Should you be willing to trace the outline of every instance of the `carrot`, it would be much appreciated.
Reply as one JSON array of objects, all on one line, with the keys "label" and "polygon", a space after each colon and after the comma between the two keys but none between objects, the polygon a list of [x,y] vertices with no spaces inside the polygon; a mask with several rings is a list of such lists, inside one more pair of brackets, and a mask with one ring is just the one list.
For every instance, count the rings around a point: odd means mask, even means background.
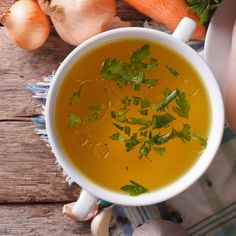
[{"label": "carrot", "polygon": [[[169,30],[173,31],[176,27],[182,18],[186,16],[192,19],[198,23],[196,24],[199,24],[199,18],[193,13],[191,11],[188,7],[186,0],[123,0],[126,2],[143,14],[158,22],[159,22],[165,25]],[[206,28],[202,25],[198,25],[198,26],[194,34],[193,35],[193,39],[202,40],[206,39],[205,38],[206,32]]]}]

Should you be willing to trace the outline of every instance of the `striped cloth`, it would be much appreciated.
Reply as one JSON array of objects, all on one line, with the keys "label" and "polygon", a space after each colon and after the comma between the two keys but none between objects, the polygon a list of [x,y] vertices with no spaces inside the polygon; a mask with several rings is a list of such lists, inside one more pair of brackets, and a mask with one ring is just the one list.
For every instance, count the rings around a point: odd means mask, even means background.
[{"label": "striped cloth", "polygon": [[[111,223],[111,235],[127,236],[131,236],[135,228],[139,226],[149,219],[166,219],[183,225],[187,229],[189,236],[236,236],[236,135],[226,125],[221,146],[213,162],[204,175],[194,184],[184,192],[169,200],[158,204],[142,207],[131,207],[113,206],[113,219]],[[36,84],[26,84],[26,88],[33,92],[35,98],[40,99],[44,108],[47,94],[53,75],[49,75],[43,79],[43,81]],[[35,132],[43,138],[47,145],[50,145],[48,141],[45,126],[44,112],[41,116],[32,119],[41,127],[35,129]],[[198,51],[202,51],[203,45],[199,42],[193,41],[188,44]],[[159,30],[166,31],[161,25],[147,23],[143,26],[151,28],[159,28]],[[72,181],[68,176],[67,180],[70,185]]]}]

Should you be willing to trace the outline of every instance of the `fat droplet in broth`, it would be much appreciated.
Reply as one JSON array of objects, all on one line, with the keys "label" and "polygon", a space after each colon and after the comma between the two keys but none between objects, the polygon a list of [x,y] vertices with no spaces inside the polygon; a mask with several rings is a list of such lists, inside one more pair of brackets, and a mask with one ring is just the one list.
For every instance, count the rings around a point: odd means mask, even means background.
[{"label": "fat droplet in broth", "polygon": [[186,80],[183,82],[182,89],[186,94],[188,96],[195,96],[198,92],[197,88],[196,90],[197,85],[196,87],[196,82],[193,80]]},{"label": "fat droplet in broth", "polygon": [[96,157],[101,158],[107,158],[109,154],[109,152],[108,145],[103,143],[97,143],[94,147],[94,152],[96,156]]},{"label": "fat droplet in broth", "polygon": [[87,144],[88,140],[88,133],[85,131],[75,131],[72,136],[72,140],[75,141],[73,142],[80,146],[83,146]]}]

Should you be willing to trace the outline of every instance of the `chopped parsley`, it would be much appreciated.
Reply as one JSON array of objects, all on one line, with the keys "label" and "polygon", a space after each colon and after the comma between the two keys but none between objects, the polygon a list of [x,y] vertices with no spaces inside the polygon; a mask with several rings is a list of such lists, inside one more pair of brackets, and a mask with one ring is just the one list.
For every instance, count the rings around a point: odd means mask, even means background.
[{"label": "chopped parsley", "polygon": [[98,110],[98,111],[103,109],[105,108],[101,105],[91,105],[93,106],[88,106],[88,109],[93,110]]},{"label": "chopped parsley", "polygon": [[145,62],[150,54],[151,53],[149,44],[146,44],[132,53],[130,59],[130,64],[124,61],[119,59],[113,59],[107,58],[103,63],[102,68],[100,74],[104,79],[118,82],[121,86],[124,85],[134,85],[134,90],[139,91],[141,84],[145,84],[149,87],[156,87],[159,81],[152,79],[146,79],[147,75],[145,71],[151,71],[157,68],[157,59],[151,58],[149,63]]},{"label": "chopped parsley", "polygon": [[142,194],[148,192],[148,189],[144,187],[136,182],[132,180],[129,180],[130,184],[122,186],[120,189],[124,191],[130,195],[131,196],[137,196]]},{"label": "chopped parsley", "polygon": [[77,115],[72,113],[69,113],[68,118],[68,128],[75,128],[77,124],[81,123],[81,119],[80,116]]},{"label": "chopped parsley", "polygon": [[171,74],[176,78],[179,76],[179,72],[178,72],[173,68],[171,66],[167,65],[166,67]]}]

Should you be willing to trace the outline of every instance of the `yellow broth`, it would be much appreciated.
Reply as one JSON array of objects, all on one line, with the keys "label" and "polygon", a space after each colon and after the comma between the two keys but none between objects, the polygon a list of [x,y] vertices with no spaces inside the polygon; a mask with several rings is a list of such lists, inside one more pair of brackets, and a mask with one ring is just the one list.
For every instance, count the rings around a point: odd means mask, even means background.
[{"label": "yellow broth", "polygon": [[[139,158],[139,149],[141,144],[137,145],[134,149],[127,153],[124,142],[111,140],[110,135],[119,131],[113,124],[110,113],[113,109],[116,111],[120,109],[121,105],[120,101],[126,96],[130,97],[137,96],[142,98],[147,97],[152,103],[159,104],[163,99],[163,92],[166,88],[173,89],[177,88],[185,92],[187,100],[190,104],[189,118],[187,119],[180,117],[173,111],[173,107],[168,105],[168,113],[177,118],[168,127],[160,129],[160,134],[171,132],[172,128],[180,130],[185,123],[189,124],[192,128],[192,130],[203,137],[207,137],[211,115],[207,92],[196,71],[183,57],[162,45],[150,41],[133,39],[127,40],[119,40],[107,43],[94,49],[78,60],[66,76],[63,82],[56,100],[55,118],[56,130],[60,143],[69,159],[78,170],[84,175],[97,184],[114,191],[120,191],[121,186],[129,184],[129,180],[133,180],[146,188],[150,191],[167,185],[179,178],[193,165],[203,150],[197,139],[193,138],[190,142],[185,143],[179,138],[169,140],[168,142],[159,146],[165,148],[166,152],[162,156],[152,151],[149,153],[148,157]],[[151,72],[147,72],[147,77],[159,80],[158,87],[150,88],[141,84],[141,91],[135,91],[132,85],[127,85],[120,89],[116,82],[103,79],[100,73],[103,62],[107,58],[115,58],[124,60],[129,62],[130,54],[147,43],[150,45],[151,53],[150,57],[155,57],[158,61],[158,67]],[[68,128],[68,117],[70,113],[76,114],[82,117],[96,112],[88,109],[88,106],[99,105],[103,108],[99,113],[99,120],[78,124],[73,128]],[[129,116],[145,118],[150,118],[152,114],[150,111],[147,117],[140,115],[134,105],[130,106]],[[80,99],[82,100],[78,104],[71,101],[72,94],[77,92],[81,87]],[[179,74],[177,78],[168,71],[167,66],[168,65],[175,69]],[[132,132],[137,131],[140,126],[130,125]]]}]

